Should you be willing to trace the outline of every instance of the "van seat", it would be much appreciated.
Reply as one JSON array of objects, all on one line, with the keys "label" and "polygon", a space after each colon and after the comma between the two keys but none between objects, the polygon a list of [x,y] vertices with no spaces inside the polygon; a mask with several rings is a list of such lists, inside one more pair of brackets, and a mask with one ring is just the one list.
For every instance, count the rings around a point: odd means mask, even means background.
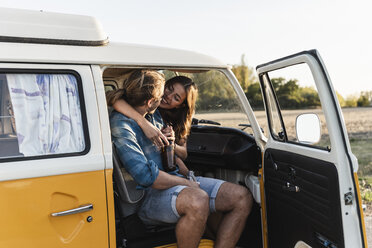
[{"label": "van seat", "polygon": [[17,157],[22,156],[24,155],[19,152],[19,148],[17,136],[12,134],[4,134],[0,135],[0,156],[1,158],[12,157]]},{"label": "van seat", "polygon": [[126,217],[132,214],[136,213],[140,205],[144,195],[144,190],[140,190],[136,189],[137,184],[134,180],[122,165],[117,153],[115,145],[112,146],[113,152],[113,173],[114,181],[116,185],[116,190],[119,196],[120,201],[121,211],[122,217]]},{"label": "van seat", "polygon": [[19,151],[19,147],[16,130],[15,122],[13,112],[13,108],[10,97],[7,82],[6,84],[6,79],[4,75],[0,75],[0,157],[3,158],[24,156]]},{"label": "van seat", "polygon": [[115,201],[116,208],[119,212],[120,220],[120,227],[124,233],[124,238],[126,241],[126,248],[145,248],[159,246],[176,242],[175,231],[174,232],[175,225],[156,226],[146,227],[136,214],[142,202],[145,192],[146,191],[136,189],[137,184],[127,171],[124,168],[118,156],[115,145],[112,146],[113,152],[113,171],[114,189],[116,194]]}]

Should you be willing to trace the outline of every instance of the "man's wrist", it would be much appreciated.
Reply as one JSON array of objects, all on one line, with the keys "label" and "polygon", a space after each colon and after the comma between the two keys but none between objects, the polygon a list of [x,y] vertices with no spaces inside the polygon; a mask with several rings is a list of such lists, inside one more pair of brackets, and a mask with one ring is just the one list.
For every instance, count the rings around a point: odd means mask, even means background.
[{"label": "man's wrist", "polygon": [[184,179],[184,185],[190,187],[191,186],[191,182],[187,179]]}]

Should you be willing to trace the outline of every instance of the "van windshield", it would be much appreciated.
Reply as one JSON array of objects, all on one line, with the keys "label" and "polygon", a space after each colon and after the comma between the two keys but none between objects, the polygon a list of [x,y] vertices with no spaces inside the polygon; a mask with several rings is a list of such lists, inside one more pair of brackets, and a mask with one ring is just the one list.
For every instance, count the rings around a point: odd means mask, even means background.
[{"label": "van windshield", "polygon": [[228,79],[221,71],[215,70],[211,70],[203,72],[192,72],[188,73],[182,72],[177,73],[173,71],[163,70],[163,72],[167,80],[175,76],[180,75],[191,78],[198,88],[198,97],[196,103],[196,109],[194,118],[198,119],[198,124],[215,125],[221,124],[221,126],[241,129],[250,133],[252,132],[249,126],[249,120],[244,112],[240,102],[236,93]]}]

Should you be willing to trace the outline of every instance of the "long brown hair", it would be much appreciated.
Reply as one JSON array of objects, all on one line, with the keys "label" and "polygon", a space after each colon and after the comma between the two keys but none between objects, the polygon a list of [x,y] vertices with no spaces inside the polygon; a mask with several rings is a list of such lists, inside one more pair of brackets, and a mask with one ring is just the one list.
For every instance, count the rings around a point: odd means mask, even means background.
[{"label": "long brown hair", "polygon": [[190,78],[183,76],[177,76],[170,79],[165,82],[165,88],[170,87],[176,83],[180,83],[184,88],[186,92],[186,97],[184,101],[181,106],[173,109],[166,109],[158,108],[165,122],[171,124],[175,132],[176,142],[179,142],[180,139],[186,139],[190,132],[191,126],[192,118],[195,112],[195,104],[197,97],[198,92],[196,85]]},{"label": "long brown hair", "polygon": [[123,89],[108,92],[106,96],[108,105],[111,106],[119,99],[123,99],[129,104],[134,107],[143,105],[152,98],[160,98],[162,91],[162,87],[164,87],[164,79],[163,75],[155,71],[149,70],[137,70],[132,72],[130,76],[124,81],[123,85]]}]

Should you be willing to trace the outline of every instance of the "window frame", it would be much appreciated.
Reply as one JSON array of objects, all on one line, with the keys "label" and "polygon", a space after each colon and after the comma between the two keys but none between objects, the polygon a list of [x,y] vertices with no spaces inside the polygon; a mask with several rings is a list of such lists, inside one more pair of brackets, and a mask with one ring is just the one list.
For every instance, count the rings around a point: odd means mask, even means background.
[{"label": "window frame", "polygon": [[[274,140],[283,143],[287,143],[295,145],[297,145],[305,147],[313,148],[329,152],[331,151],[331,148],[308,144],[288,140],[286,129],[282,115],[280,106],[270,78],[267,72],[259,74],[259,79],[261,87],[261,92],[263,93],[265,106],[265,110],[267,115],[268,121],[269,130],[270,134],[273,139]],[[266,93],[263,89],[264,89],[264,81],[263,77],[266,76],[267,79],[269,84],[270,90],[275,98],[275,103],[279,112],[278,115],[279,116],[282,127],[283,128],[284,136],[283,140],[276,138],[273,132],[271,125],[271,119],[272,117],[270,113],[269,115],[267,109],[268,103],[267,95]],[[282,69],[286,67],[281,67],[283,68],[274,69],[277,70]]]},{"label": "window frame", "polygon": [[90,151],[91,147],[87,118],[85,100],[82,80],[80,75],[77,71],[69,69],[34,69],[4,68],[0,68],[0,74],[60,74],[64,75],[68,74],[72,75],[76,78],[78,90],[82,123],[84,138],[85,146],[84,150],[79,152],[63,153],[43,155],[29,156],[10,157],[6,157],[0,158],[0,163],[12,162],[21,161],[38,160],[43,159],[62,158],[67,157],[81,156],[85,155]]}]

